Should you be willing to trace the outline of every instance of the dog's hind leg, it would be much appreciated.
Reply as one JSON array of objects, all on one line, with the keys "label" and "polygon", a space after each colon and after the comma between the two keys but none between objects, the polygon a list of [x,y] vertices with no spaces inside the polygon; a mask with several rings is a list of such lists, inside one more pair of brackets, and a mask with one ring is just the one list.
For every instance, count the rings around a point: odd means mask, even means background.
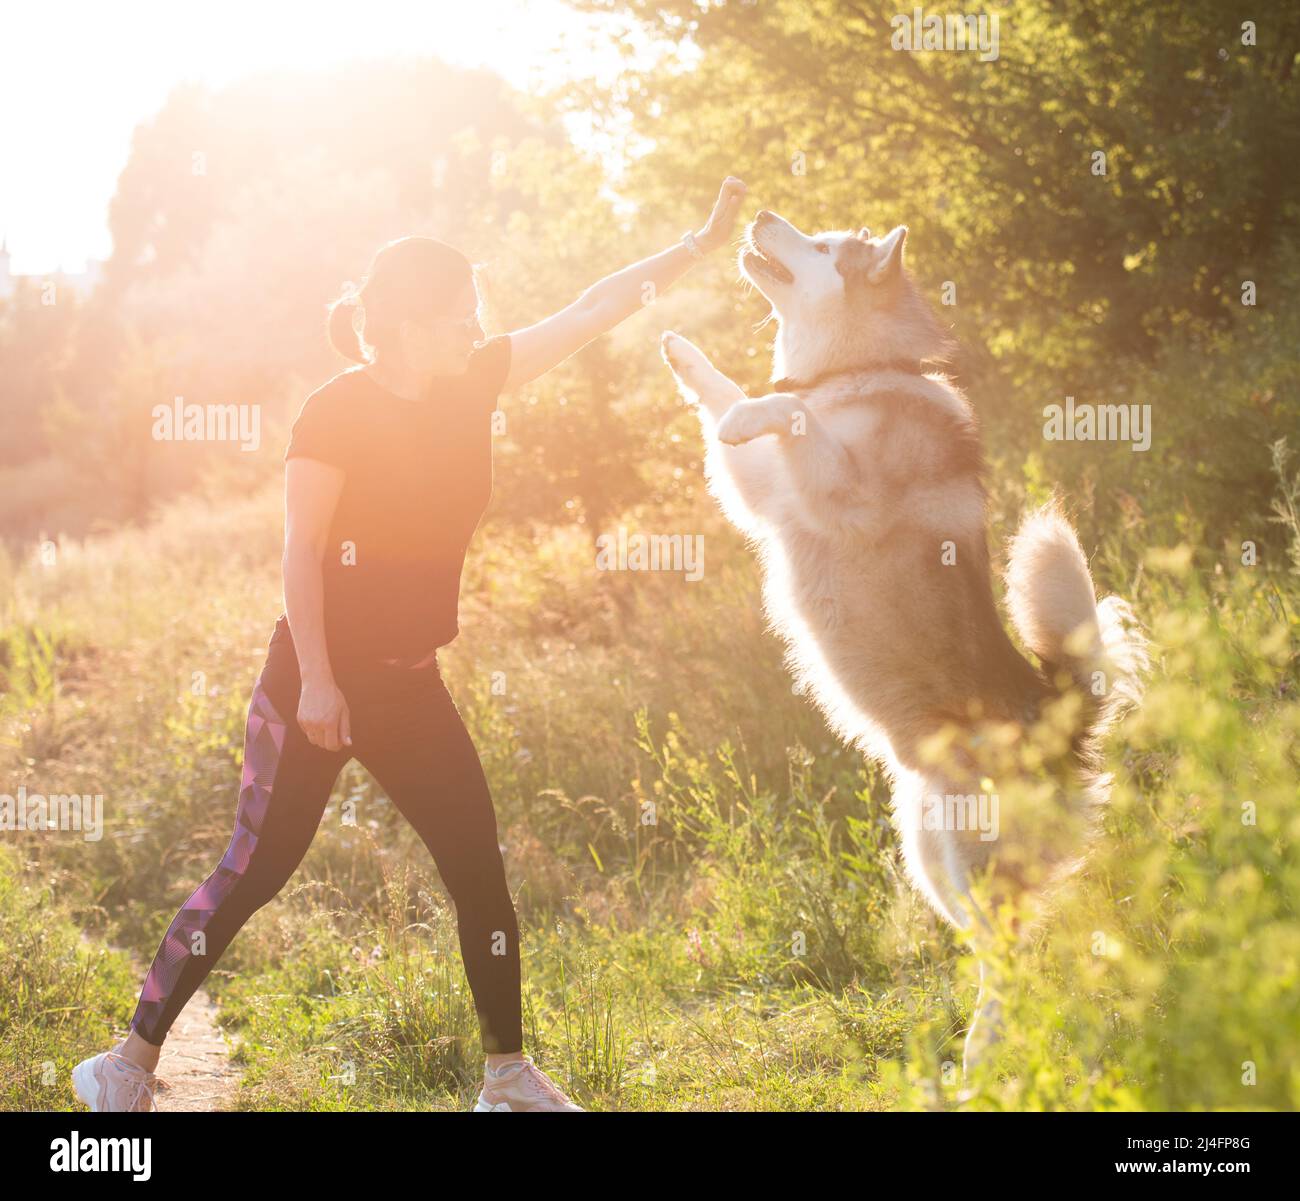
[{"label": "dog's hind leg", "polygon": [[964,1043],[963,1058],[963,1077],[969,1080],[969,1076],[988,1051],[999,1040],[1002,1024],[1001,1002],[993,988],[993,974],[986,957],[976,949],[979,973],[979,989]]},{"label": "dog's hind leg", "polygon": [[993,935],[992,926],[974,897],[966,889],[957,904],[975,956],[979,975],[979,985],[963,1047],[963,1081],[969,1086],[972,1074],[1001,1038],[1002,1020],[1001,990],[999,978],[994,966],[995,960],[990,954]]},{"label": "dog's hind leg", "polygon": [[972,888],[973,857],[970,845],[954,829],[925,827],[921,805],[925,799],[943,797],[949,784],[916,781],[911,787],[897,787],[894,800],[899,816],[904,858],[915,883],[938,913],[966,934],[979,970],[979,987],[963,1047],[963,1078],[967,1085],[977,1064],[998,1041],[1001,1027],[1000,990],[990,954],[994,937],[994,928]]}]

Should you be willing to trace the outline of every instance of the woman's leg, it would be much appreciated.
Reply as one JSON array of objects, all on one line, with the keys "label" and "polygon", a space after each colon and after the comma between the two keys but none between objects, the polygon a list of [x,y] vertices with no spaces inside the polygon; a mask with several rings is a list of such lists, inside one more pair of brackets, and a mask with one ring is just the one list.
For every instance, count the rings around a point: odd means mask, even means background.
[{"label": "woman's leg", "polygon": [[518,1053],[522,1048],[519,933],[513,903],[507,886],[490,792],[475,747],[435,667],[412,672],[412,686],[400,687],[379,706],[354,712],[354,751],[425,843],[455,904],[462,957],[479,1018],[484,1050],[492,1055]]},{"label": "woman's leg", "polygon": [[124,1049],[130,1054],[140,1040],[151,1047],[160,1047],[173,1022],[247,919],[277,894],[306,854],[339,771],[349,757],[348,752],[328,752],[309,743],[296,722],[298,682],[291,643],[275,644],[254,690],[247,717],[241,787],[232,839],[218,866],[175,915],[150,968],[130,1028],[135,1036]]}]

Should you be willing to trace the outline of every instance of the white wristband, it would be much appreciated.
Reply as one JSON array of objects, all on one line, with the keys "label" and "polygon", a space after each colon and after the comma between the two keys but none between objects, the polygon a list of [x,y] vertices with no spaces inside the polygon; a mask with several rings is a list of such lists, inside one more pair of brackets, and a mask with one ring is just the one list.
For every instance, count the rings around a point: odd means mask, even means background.
[{"label": "white wristband", "polygon": [[705,254],[700,249],[697,243],[694,233],[689,231],[682,236],[681,242],[687,249],[691,256],[698,260],[703,260]]}]

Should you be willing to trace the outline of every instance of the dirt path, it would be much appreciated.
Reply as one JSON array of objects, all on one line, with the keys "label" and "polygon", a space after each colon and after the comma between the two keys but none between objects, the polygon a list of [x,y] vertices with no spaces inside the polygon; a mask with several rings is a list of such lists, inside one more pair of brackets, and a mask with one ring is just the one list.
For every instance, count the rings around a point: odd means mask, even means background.
[{"label": "dirt path", "polygon": [[229,1059],[228,1048],[216,1021],[218,1010],[206,992],[201,989],[194,994],[173,1026],[162,1049],[157,1073],[169,1086],[156,1092],[156,1106],[159,1111],[208,1112],[230,1108],[240,1075]]}]

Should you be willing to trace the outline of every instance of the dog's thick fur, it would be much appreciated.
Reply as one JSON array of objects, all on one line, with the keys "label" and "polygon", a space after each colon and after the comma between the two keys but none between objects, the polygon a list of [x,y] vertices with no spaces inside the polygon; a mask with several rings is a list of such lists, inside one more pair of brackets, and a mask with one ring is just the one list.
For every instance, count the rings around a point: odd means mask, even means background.
[{"label": "dog's thick fur", "polygon": [[[1041,661],[1036,667],[1015,648],[998,617],[987,547],[982,447],[974,415],[963,394],[944,376],[921,366],[948,357],[949,344],[903,266],[905,226],[873,239],[867,230],[806,235],[773,213],[760,213],[749,231],[740,270],[770,302],[778,322],[771,393],[750,400],[689,341],[665,333],[662,350],[688,402],[697,403],[706,438],[708,483],[726,514],[758,546],[765,569],[765,601],[771,623],[788,644],[790,667],[841,736],[884,764],[891,778],[894,818],[909,876],[941,917],[977,936],[985,920],[971,894],[981,872],[1022,893],[1066,872],[1082,853],[1089,816],[1108,791],[1097,749],[1100,734],[1139,693],[1145,653],[1126,604],[1115,596],[1097,603],[1087,563],[1073,530],[1055,505],[1028,516],[1010,545],[1006,600],[1020,641]],[[1033,845],[1033,864],[1003,854],[1013,816],[1003,813],[999,840],[927,820],[926,798],[983,794],[989,770],[985,747],[1023,742],[1049,711],[1068,727],[1057,754],[1043,757],[1042,774],[1061,820],[1055,838]],[[969,1060],[980,1021],[979,1003],[966,1045]]]}]

